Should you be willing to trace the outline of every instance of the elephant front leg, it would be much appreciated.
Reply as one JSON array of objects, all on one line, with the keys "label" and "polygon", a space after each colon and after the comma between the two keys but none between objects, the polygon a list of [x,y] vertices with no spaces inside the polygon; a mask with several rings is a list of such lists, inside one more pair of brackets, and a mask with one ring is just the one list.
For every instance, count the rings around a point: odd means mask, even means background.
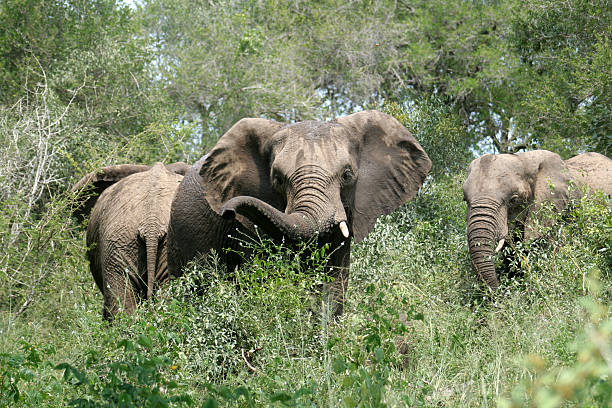
[{"label": "elephant front leg", "polygon": [[350,241],[346,240],[343,245],[338,246],[336,250],[332,252],[328,261],[326,269],[327,274],[333,279],[325,285],[323,289],[324,311],[325,315],[337,318],[343,313],[345,298],[345,294],[347,289],[350,267]]}]

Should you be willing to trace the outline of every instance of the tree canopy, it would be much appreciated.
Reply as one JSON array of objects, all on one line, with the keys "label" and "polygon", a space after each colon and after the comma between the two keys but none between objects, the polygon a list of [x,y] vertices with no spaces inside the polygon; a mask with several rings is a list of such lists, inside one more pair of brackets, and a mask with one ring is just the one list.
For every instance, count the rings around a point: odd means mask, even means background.
[{"label": "tree canopy", "polygon": [[68,1],[6,0],[0,4],[0,96],[7,127],[16,108],[36,111],[42,94],[62,119],[61,133],[66,142],[61,163],[64,181],[94,163],[128,161],[150,162],[162,159],[193,159],[207,150],[225,130],[242,117],[263,117],[290,122],[308,119],[327,119],[365,108],[388,109],[423,131],[430,129],[431,153],[445,170],[452,161],[459,165],[477,152],[514,152],[525,149],[548,148],[567,157],[577,152],[593,150],[609,155],[612,135],[612,92],[611,9],[605,0],[452,1],[338,0],[308,1],[253,0],[243,1],[142,0],[128,5],[118,0]]}]

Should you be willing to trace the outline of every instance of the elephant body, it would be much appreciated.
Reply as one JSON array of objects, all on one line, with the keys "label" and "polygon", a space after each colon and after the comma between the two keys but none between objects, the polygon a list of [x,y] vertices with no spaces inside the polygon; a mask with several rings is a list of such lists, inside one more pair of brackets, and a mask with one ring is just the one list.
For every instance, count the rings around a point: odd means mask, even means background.
[{"label": "elephant body", "polygon": [[598,153],[591,152],[578,155],[565,161],[573,180],[577,183],[579,187],[585,187],[592,190],[604,192],[608,196],[612,196],[612,160]]},{"label": "elephant body", "polygon": [[563,211],[572,199],[580,198],[584,191],[591,190],[603,191],[608,196],[612,195],[612,160],[598,153],[584,153],[564,161],[555,153],[543,149],[515,154],[486,155],[472,161],[468,170],[468,175],[463,187],[464,199],[467,203],[467,233],[469,252],[473,268],[492,290],[496,290],[499,284],[493,260],[494,254],[502,248],[510,230],[518,228],[525,240],[538,238],[537,221],[547,224],[550,220],[539,220],[538,210],[544,205],[552,205],[558,213]]},{"label": "elephant body", "polygon": [[[103,317],[110,320],[122,309],[129,313],[134,310],[139,300],[150,298],[153,293],[154,286],[168,279],[167,260],[167,232],[172,200],[188,166],[183,164],[177,169],[176,164],[166,167],[160,162],[151,167],[126,165],[106,168],[100,173],[93,173],[85,177],[74,188],[79,188],[92,183],[97,189],[93,195],[94,203],[87,228],[87,247],[91,273],[104,298]],[[134,170],[130,174],[120,171],[122,167]]]},{"label": "elephant body", "polygon": [[431,161],[418,143],[395,118],[377,111],[364,111],[328,122],[310,121],[287,125],[264,119],[242,119],[222,136],[212,150],[191,168],[180,185],[172,206],[168,238],[168,262],[170,275],[179,275],[187,262],[214,249],[231,269],[242,261],[233,251],[227,252],[226,248],[237,248],[237,237],[255,236],[259,229],[278,242],[294,243],[318,237],[318,245],[330,244],[331,255],[326,270],[335,279],[328,289],[333,314],[341,314],[350,263],[350,237],[359,242],[369,233],[379,215],[390,213],[415,195],[431,167]]}]

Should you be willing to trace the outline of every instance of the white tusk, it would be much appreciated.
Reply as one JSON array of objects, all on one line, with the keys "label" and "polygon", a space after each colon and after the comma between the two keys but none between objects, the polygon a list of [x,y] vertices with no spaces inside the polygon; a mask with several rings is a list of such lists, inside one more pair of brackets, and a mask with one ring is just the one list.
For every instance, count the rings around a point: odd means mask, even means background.
[{"label": "white tusk", "polygon": [[505,242],[505,239],[501,239],[498,244],[495,250],[496,253],[500,251],[502,248]]},{"label": "white tusk", "polygon": [[339,225],[341,231],[344,237],[347,238],[349,237],[349,230],[347,226],[346,222],[342,221]]}]

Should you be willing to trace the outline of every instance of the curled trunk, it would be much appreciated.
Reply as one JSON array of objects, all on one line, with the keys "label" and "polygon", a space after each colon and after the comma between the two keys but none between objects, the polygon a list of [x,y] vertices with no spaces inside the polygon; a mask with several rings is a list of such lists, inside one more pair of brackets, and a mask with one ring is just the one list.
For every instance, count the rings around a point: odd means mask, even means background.
[{"label": "curled trunk", "polygon": [[303,212],[299,211],[288,214],[282,212],[263,201],[253,197],[243,196],[239,196],[231,199],[221,207],[221,215],[226,219],[230,220],[234,218],[236,214],[243,215],[262,229],[273,238],[279,240],[285,237],[290,240],[300,240],[314,236],[321,229],[319,223],[312,217]]},{"label": "curled trunk", "polygon": [[483,279],[490,288],[494,291],[498,288],[499,284],[495,269],[494,258],[495,253],[494,248],[499,234],[498,217],[500,204],[494,202],[482,201],[477,203],[472,203],[468,213],[468,225],[467,230],[469,253],[472,265],[477,274]]}]

